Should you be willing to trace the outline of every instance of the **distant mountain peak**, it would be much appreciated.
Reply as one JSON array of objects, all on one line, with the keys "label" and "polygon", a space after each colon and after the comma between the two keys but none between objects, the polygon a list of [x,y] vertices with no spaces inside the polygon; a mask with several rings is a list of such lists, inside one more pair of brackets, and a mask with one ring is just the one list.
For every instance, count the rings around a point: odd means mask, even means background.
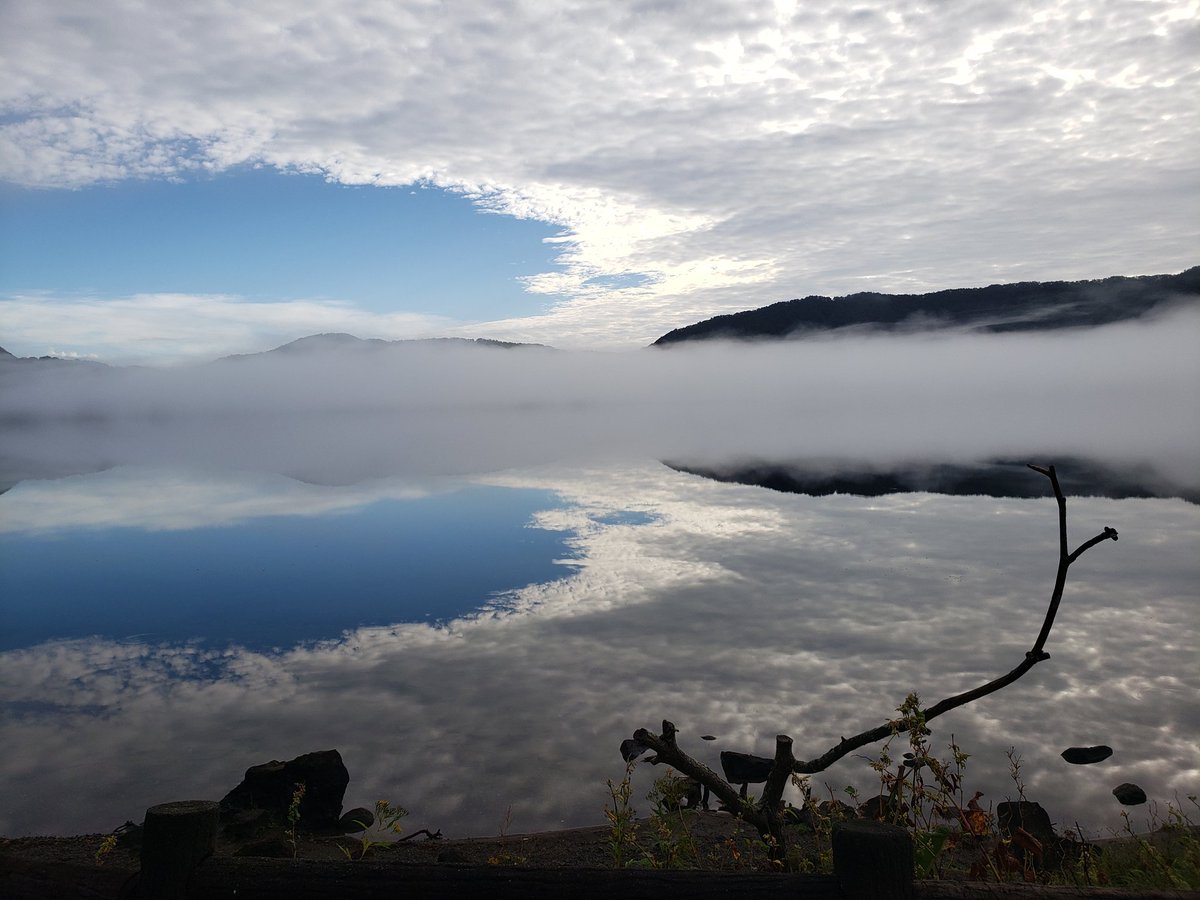
[{"label": "distant mountain peak", "polygon": [[483,347],[506,349],[524,348],[529,349],[553,349],[541,344],[519,343],[482,338],[465,338],[453,337],[388,340],[376,338],[362,339],[350,333],[322,333],[305,336],[267,351],[227,356],[222,360],[237,360],[264,356],[270,354],[309,354],[343,350],[352,347],[374,350],[415,346],[450,346]]},{"label": "distant mountain peak", "polygon": [[0,346],[0,363],[7,364],[16,363],[26,366],[34,365],[39,366],[65,367],[69,366],[99,368],[109,368],[106,364],[93,359],[73,357],[61,357],[49,355],[22,357],[13,354]]},{"label": "distant mountain peak", "polygon": [[319,333],[303,337],[274,349],[284,351],[303,349],[316,346],[341,346],[362,342],[362,339],[347,333],[335,332],[331,333]]}]

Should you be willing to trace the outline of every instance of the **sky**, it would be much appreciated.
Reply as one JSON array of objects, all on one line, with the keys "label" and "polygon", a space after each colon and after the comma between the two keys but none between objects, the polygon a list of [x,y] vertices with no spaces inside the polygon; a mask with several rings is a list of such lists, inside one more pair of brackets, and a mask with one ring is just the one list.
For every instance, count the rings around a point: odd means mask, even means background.
[{"label": "sky", "polygon": [[273,3],[5,2],[0,2],[0,345],[19,355],[77,355],[117,363],[174,363],[263,349],[318,331],[346,331],[365,337],[480,336],[573,348],[630,349],[702,318],[799,296],[872,290],[906,292],[1004,282],[1176,272],[1195,264],[1200,215],[1198,3],[1165,0],[921,3],[658,2],[281,4]]}]

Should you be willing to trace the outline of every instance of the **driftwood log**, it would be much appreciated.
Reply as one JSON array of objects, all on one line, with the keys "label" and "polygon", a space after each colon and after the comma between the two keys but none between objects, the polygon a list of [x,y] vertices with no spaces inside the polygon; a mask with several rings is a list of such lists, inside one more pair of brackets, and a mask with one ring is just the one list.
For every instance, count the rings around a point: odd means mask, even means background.
[{"label": "driftwood log", "polygon": [[810,760],[797,760],[793,753],[793,739],[784,733],[777,736],[773,766],[760,799],[755,804],[741,799],[738,790],[712,770],[679,747],[676,740],[677,728],[672,722],[664,720],[659,734],[643,728],[634,732],[632,740],[642,748],[654,751],[654,763],[664,763],[698,781],[732,810],[739,810],[745,819],[755,827],[771,847],[775,859],[783,860],[786,854],[785,835],[781,824],[782,794],[791,776],[819,773],[855,750],[917,727],[945,713],[991,694],[1015,682],[1037,664],[1050,658],[1045,646],[1062,600],[1069,567],[1087,550],[1103,541],[1119,539],[1115,529],[1107,527],[1072,551],[1068,547],[1066,503],[1054,466],[1028,465],[1030,469],[1049,479],[1058,506],[1059,556],[1055,582],[1040,630],[1031,648],[1014,668],[1005,674],[980,686],[944,699],[914,715],[899,718],[841,740],[823,754]]}]

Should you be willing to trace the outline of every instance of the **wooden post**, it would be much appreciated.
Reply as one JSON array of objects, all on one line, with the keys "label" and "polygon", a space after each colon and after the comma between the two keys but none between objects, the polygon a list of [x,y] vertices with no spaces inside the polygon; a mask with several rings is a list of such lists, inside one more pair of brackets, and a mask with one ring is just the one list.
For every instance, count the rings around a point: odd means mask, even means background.
[{"label": "wooden post", "polygon": [[832,837],[834,871],[844,896],[853,900],[876,898],[883,900],[911,900],[914,896],[914,851],[911,837],[906,830],[898,826],[867,820],[851,820],[835,826]]},{"label": "wooden post", "polygon": [[138,900],[183,900],[187,897],[188,883],[195,868],[214,851],[219,818],[219,803],[211,801],[179,801],[153,806],[146,810],[141,853],[141,870],[137,891]]}]

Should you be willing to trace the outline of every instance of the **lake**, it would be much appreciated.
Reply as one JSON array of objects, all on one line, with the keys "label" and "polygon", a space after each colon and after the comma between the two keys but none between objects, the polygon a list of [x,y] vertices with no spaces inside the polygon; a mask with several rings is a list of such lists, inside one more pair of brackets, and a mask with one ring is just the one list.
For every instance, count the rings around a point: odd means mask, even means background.
[{"label": "lake", "polygon": [[[449,836],[496,834],[511,810],[510,832],[601,824],[608,780],[624,772],[617,745],[637,728],[674,721],[684,747],[715,768],[722,748],[770,755],[776,732],[792,734],[800,759],[820,755],[841,737],[881,723],[911,690],[930,703],[1009,671],[1031,645],[1044,614],[1056,564],[1056,509],[1047,484],[1041,498],[958,496],[926,492],[808,496],[713,480],[645,458],[596,458],[460,473],[384,471],[322,481],[275,466],[204,466],[185,452],[22,478],[0,497],[0,585],[5,626],[0,641],[0,777],[5,785],[0,834],[105,832],[159,801],[222,797],[252,764],[335,747],[351,772],[346,808],[386,798],[412,811],[405,827],[440,829]],[[1072,547],[1111,524],[1122,537],[1095,547],[1074,565],[1045,661],[1012,687],[933,721],[935,748],[955,739],[970,754],[965,784],[992,804],[1016,795],[1006,750],[1020,754],[1025,795],[1044,804],[1057,824],[1097,831],[1121,825],[1112,787],[1135,781],[1162,807],[1200,789],[1200,660],[1197,648],[1200,507],[1180,499],[1071,497],[1068,510]],[[819,794],[852,785],[870,795],[873,776],[862,756],[845,759],[812,780]],[[1116,752],[1098,766],[1069,766],[1058,756],[1065,748],[1103,743]],[[635,773],[635,800],[643,797],[657,771],[641,764]]]}]

